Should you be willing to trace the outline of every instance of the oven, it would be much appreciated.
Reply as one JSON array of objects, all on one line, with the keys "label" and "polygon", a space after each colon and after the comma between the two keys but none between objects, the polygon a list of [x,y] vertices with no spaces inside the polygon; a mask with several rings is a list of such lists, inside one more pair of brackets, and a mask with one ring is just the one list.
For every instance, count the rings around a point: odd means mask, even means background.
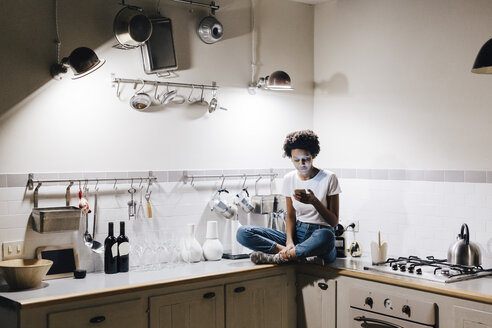
[{"label": "oven", "polygon": [[386,291],[370,290],[355,286],[349,290],[350,307],[349,311],[350,319],[350,328],[360,327],[369,328],[421,328],[438,327],[438,309],[437,304],[420,299],[410,298],[405,295],[396,292]]}]

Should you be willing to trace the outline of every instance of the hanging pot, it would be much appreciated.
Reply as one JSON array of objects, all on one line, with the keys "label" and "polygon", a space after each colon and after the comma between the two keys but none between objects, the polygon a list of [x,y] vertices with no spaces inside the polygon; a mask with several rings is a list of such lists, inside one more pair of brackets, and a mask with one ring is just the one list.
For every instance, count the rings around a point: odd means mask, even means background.
[{"label": "hanging pot", "polygon": [[202,41],[208,44],[214,43],[222,39],[223,35],[223,26],[215,17],[211,16],[206,16],[199,24],[197,30],[198,35]]},{"label": "hanging pot", "polygon": [[143,14],[140,8],[131,6],[126,6],[118,12],[115,17],[113,25],[115,37],[122,46],[131,48],[143,45],[150,37],[152,33],[152,24],[149,18]]},{"label": "hanging pot", "polygon": [[449,263],[470,266],[477,266],[481,265],[481,252],[479,246],[475,243],[469,241],[469,230],[467,224],[463,224],[461,227],[461,231],[456,242],[455,242],[449,247],[447,259]]}]

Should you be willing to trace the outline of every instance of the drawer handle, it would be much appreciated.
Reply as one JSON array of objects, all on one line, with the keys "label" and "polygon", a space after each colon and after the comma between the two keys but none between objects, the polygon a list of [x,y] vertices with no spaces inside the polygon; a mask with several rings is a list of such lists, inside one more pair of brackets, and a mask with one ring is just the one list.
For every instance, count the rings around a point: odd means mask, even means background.
[{"label": "drawer handle", "polygon": [[236,287],[234,290],[235,293],[240,293],[245,291],[247,289],[244,287]]},{"label": "drawer handle", "polygon": [[328,285],[325,283],[320,283],[322,282],[318,283],[318,286],[323,290],[324,290],[328,289]]},{"label": "drawer handle", "polygon": [[209,293],[205,293],[203,296],[203,298],[207,299],[211,299],[211,298],[215,297],[215,292],[207,292]]},{"label": "drawer handle", "polygon": [[95,317],[94,317],[90,319],[90,323],[100,323],[106,320],[105,316],[97,316]]}]

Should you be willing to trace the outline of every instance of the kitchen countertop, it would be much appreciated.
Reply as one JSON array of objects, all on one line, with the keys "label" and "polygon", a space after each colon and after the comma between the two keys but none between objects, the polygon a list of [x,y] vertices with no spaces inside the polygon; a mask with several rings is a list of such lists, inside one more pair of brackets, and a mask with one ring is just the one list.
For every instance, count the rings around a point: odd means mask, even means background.
[{"label": "kitchen countertop", "polygon": [[[167,266],[163,270],[149,271],[134,271],[109,275],[102,273],[88,273],[85,279],[66,278],[44,281],[39,288],[22,291],[10,291],[7,285],[0,286],[0,303],[8,304],[17,308],[35,307],[56,302],[73,300],[103,295],[109,295],[129,291],[173,284],[185,281],[201,281],[246,272],[258,272],[270,270],[276,265],[254,265],[249,259],[237,260],[223,260],[216,262],[202,262],[190,264],[178,264],[173,267]],[[323,271],[329,273],[363,279],[461,298],[469,300],[492,304],[492,277],[486,277],[447,284],[424,281],[418,279],[395,276],[378,272],[364,270],[364,266],[370,265],[370,258],[349,258],[338,259],[329,266],[322,267],[310,264],[303,265],[310,271],[318,272]]]}]

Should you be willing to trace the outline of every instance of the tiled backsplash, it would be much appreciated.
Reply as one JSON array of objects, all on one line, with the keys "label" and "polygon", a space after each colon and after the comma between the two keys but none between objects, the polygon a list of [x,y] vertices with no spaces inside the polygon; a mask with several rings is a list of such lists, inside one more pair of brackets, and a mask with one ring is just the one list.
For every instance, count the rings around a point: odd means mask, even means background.
[{"label": "tiled backsplash", "polygon": [[[343,222],[358,220],[360,224],[360,233],[346,233],[349,244],[354,238],[362,243],[363,250],[368,254],[370,242],[377,239],[377,232],[381,231],[382,239],[388,242],[390,255],[411,255],[445,257],[448,247],[454,240],[463,222],[469,223],[471,239],[481,245],[485,262],[492,262],[492,172],[480,171],[400,170],[332,169],[339,177],[342,190],[340,197],[340,217]],[[152,186],[151,200],[154,218],[148,221],[149,230],[171,232],[179,235],[185,228],[187,223],[195,223],[197,227],[197,240],[204,242],[206,222],[210,220],[219,220],[219,232],[223,236],[227,234],[227,221],[209,210],[208,203],[223,179],[196,179],[192,185],[183,181],[183,175],[278,173],[281,178],[289,169],[248,170],[184,171],[153,171],[159,182]],[[102,256],[90,252],[83,244],[81,238],[85,221],[81,220],[81,231],[39,234],[28,228],[28,220],[32,207],[32,191],[26,189],[27,174],[0,175],[0,242],[18,240],[25,240],[25,257],[33,257],[36,247],[49,245],[74,244],[78,246],[81,265],[90,271],[102,269]],[[99,183],[98,212],[99,222],[95,239],[103,242],[107,232],[107,222],[128,220],[127,204],[129,183],[119,183],[114,190],[114,183]],[[69,179],[131,177],[146,176],[148,172],[109,172],[105,173],[63,173],[35,174],[35,179]],[[44,184],[39,190],[39,206],[63,206],[66,183],[58,185]],[[227,178],[224,185],[233,195],[241,189],[244,179]],[[265,225],[266,217],[259,215],[247,215],[241,212],[240,222]],[[262,179],[258,184],[260,194],[270,193],[269,179]],[[245,182],[252,195],[255,189],[255,179],[251,178]],[[282,179],[273,180],[273,192],[280,192]],[[72,186],[72,204],[77,204],[77,186]],[[89,203],[93,203],[93,182],[90,186]],[[132,241],[132,220],[128,234]],[[138,187],[140,181],[134,180],[134,186]],[[138,193],[135,201],[140,202]]]}]

